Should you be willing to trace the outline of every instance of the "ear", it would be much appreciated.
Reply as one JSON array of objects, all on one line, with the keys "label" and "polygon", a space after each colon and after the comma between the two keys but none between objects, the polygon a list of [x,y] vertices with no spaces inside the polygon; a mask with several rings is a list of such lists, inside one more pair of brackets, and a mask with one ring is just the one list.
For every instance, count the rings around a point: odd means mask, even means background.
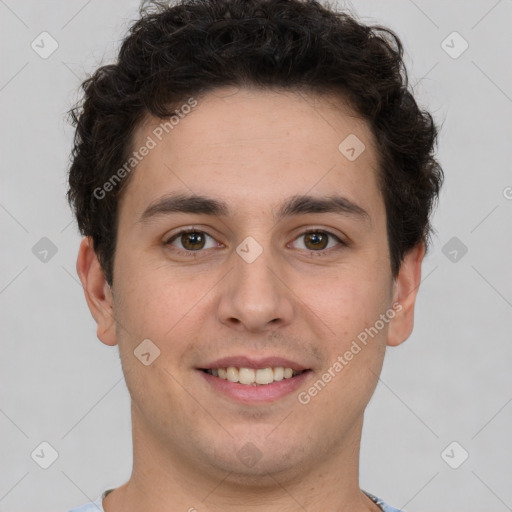
[{"label": "ear", "polygon": [[97,336],[104,344],[112,346],[117,344],[115,324],[114,307],[114,303],[111,290],[106,280],[105,275],[93,247],[93,243],[91,237],[86,237],[81,241],[76,267],[84,292],[89,309],[93,317],[97,324]]},{"label": "ear", "polygon": [[387,345],[392,346],[396,346],[402,343],[411,335],[414,324],[414,308],[417,294],[421,279],[421,266],[425,253],[425,244],[421,242],[406,253],[400,269],[399,273],[394,282],[393,289],[393,304],[397,304],[395,317],[390,321],[388,330]]}]

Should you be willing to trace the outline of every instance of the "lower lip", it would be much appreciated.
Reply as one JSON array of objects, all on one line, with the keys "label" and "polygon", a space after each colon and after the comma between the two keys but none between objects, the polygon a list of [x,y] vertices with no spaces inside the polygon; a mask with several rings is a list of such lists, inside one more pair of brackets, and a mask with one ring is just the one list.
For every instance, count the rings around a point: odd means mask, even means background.
[{"label": "lower lip", "polygon": [[298,389],[309,376],[310,370],[306,371],[294,377],[264,385],[248,385],[232,382],[209,374],[199,369],[198,371],[208,383],[220,392],[234,399],[244,403],[272,402],[292,393]]}]

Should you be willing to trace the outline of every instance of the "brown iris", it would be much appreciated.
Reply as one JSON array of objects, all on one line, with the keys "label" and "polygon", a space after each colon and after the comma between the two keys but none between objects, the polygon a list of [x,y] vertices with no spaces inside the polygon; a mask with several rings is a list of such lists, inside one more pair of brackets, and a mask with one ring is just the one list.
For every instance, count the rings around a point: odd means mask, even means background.
[{"label": "brown iris", "polygon": [[[328,236],[326,233],[318,232],[310,232],[312,233],[307,233],[303,235],[305,239],[305,243],[306,247],[316,249],[325,249],[328,243]],[[308,243],[312,243],[312,247],[308,247]]]},{"label": "brown iris", "polygon": [[189,232],[181,234],[181,242],[184,248],[188,250],[194,250],[203,249],[205,242],[205,236],[203,233],[194,231],[195,232]]}]

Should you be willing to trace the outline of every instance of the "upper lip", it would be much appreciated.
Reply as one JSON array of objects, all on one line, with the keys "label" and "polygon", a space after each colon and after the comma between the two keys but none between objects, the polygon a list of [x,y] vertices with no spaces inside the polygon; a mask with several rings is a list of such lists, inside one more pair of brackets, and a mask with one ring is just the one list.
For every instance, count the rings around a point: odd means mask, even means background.
[{"label": "upper lip", "polygon": [[297,371],[307,370],[309,368],[301,364],[282,357],[272,356],[261,358],[252,358],[245,356],[232,356],[218,359],[212,362],[200,367],[200,369],[211,369],[226,368],[230,367],[259,369],[271,367],[279,367],[290,368]]}]

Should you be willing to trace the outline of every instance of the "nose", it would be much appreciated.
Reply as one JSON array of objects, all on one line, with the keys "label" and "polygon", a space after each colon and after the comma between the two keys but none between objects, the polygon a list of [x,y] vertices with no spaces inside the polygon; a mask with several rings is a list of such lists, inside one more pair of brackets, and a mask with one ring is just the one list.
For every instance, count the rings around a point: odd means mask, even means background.
[{"label": "nose", "polygon": [[220,300],[218,304],[218,313],[219,319],[222,323],[240,331],[261,332],[267,331],[290,324],[294,315],[293,293],[286,283],[286,278],[281,267],[279,258],[273,256],[270,249],[265,249],[254,261],[248,262],[237,253],[233,253],[233,262],[234,266],[223,281]]}]

